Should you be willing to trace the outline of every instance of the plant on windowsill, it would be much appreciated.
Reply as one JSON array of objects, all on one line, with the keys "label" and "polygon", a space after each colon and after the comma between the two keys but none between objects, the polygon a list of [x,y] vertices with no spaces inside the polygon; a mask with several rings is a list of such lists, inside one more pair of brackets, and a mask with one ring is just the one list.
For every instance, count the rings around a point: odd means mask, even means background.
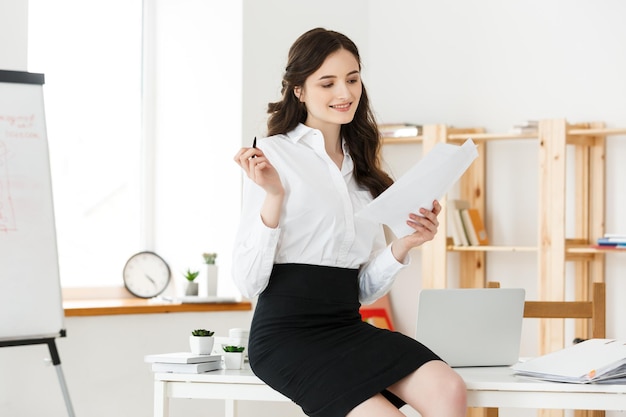
[{"label": "plant on windowsill", "polygon": [[214,341],[214,332],[206,329],[194,329],[191,333],[189,340],[191,352],[195,354],[210,355],[213,349]]},{"label": "plant on windowsill", "polygon": [[240,369],[243,367],[244,355],[243,353],[245,349],[245,346],[224,345],[223,349],[225,353],[224,356],[224,363],[226,369]]},{"label": "plant on windowsill", "polygon": [[217,257],[217,253],[203,253],[202,255],[205,264],[211,265],[215,264],[215,261]]},{"label": "plant on windowsill", "polygon": [[198,296],[198,283],[194,281],[199,275],[199,271],[192,271],[189,269],[187,269],[187,272],[183,274],[184,277],[187,281],[185,288],[185,296]]},{"label": "plant on windowsill", "polygon": [[200,282],[200,296],[216,296],[217,294],[218,268],[216,264],[217,253],[202,253],[203,263],[203,273]]}]

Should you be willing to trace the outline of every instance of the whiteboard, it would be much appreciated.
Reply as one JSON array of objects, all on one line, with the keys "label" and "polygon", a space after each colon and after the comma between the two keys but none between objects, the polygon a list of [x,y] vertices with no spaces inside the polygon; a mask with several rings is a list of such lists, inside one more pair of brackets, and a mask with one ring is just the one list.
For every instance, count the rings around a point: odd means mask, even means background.
[{"label": "whiteboard", "polygon": [[49,158],[43,98],[44,75],[40,74],[0,70],[0,318],[0,340],[23,340],[64,336],[64,319],[59,271]]}]

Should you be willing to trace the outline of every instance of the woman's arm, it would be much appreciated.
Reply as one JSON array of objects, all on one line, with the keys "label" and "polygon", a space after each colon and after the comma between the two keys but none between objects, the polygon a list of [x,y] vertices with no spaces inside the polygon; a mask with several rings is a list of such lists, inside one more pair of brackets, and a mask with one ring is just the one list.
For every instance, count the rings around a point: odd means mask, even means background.
[{"label": "woman's arm", "polygon": [[233,278],[236,285],[243,295],[250,298],[260,293],[267,286],[273,265],[278,240],[280,233],[279,223],[284,197],[284,190],[279,175],[260,149],[256,148],[242,148],[237,154],[234,159],[242,168],[248,177],[244,179],[242,211],[240,223],[235,242],[233,257]]},{"label": "woman's arm", "polygon": [[244,171],[249,179],[262,188],[266,193],[265,199],[261,209],[261,217],[266,226],[272,228],[278,227],[284,195],[284,189],[279,174],[261,150],[255,147],[253,148],[242,148],[235,156],[234,160]]},{"label": "woman's arm", "polygon": [[390,289],[398,272],[410,262],[409,253],[411,249],[433,239],[437,231],[438,223],[437,217],[441,210],[440,202],[434,201],[433,210],[429,211],[422,208],[420,212],[423,216],[411,213],[406,223],[416,231],[404,237],[395,239],[390,245],[384,248],[385,243],[384,236],[377,239],[373,251],[373,255],[370,259],[361,269],[359,273],[359,299],[362,304],[370,304],[387,293]]}]

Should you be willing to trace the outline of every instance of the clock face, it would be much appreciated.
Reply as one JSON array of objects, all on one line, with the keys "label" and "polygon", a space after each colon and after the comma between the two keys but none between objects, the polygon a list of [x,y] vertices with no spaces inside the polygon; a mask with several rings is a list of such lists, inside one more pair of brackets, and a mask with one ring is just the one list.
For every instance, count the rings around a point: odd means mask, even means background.
[{"label": "clock face", "polygon": [[146,251],[133,255],[126,263],[123,270],[123,276],[124,284],[128,291],[137,297],[146,298],[151,298],[156,296],[163,292],[167,287],[170,281],[170,269],[167,263],[158,255],[152,252]]}]

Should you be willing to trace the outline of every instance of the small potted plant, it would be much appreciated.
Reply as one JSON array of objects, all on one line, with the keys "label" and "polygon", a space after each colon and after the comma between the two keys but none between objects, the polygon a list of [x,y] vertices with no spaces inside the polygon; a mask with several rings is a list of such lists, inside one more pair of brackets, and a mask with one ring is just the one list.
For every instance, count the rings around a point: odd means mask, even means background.
[{"label": "small potted plant", "polygon": [[204,263],[210,265],[214,265],[217,257],[217,253],[204,253],[202,254],[204,262]]},{"label": "small potted plant", "polygon": [[189,338],[191,352],[195,354],[210,355],[213,349],[214,341],[214,332],[206,329],[196,329],[191,332],[190,340]]},{"label": "small potted plant", "polygon": [[216,263],[217,253],[202,253],[203,265],[203,276],[200,283],[200,295],[205,296],[217,296],[217,291],[218,269]]},{"label": "small potted plant", "polygon": [[199,275],[199,271],[192,271],[189,269],[187,269],[187,272],[183,274],[184,277],[187,281],[185,289],[185,296],[198,296],[198,283],[194,281]]},{"label": "small potted plant", "polygon": [[223,346],[224,354],[224,363],[226,369],[240,369],[243,367],[244,355],[243,353],[245,349],[245,346],[226,345]]}]

